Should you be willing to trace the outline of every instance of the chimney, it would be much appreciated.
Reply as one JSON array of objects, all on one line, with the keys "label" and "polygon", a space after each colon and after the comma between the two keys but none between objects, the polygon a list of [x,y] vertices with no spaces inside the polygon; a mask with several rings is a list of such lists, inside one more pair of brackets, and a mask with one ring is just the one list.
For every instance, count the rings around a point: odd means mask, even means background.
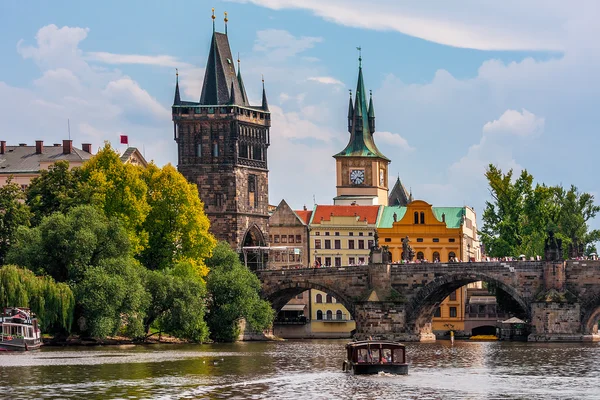
[{"label": "chimney", "polygon": [[82,149],[83,151],[91,154],[92,150],[91,144],[89,143],[82,143]]},{"label": "chimney", "polygon": [[43,141],[41,140],[36,140],[36,154],[42,154],[43,152]]},{"label": "chimney", "polygon": [[6,141],[2,140],[4,141],[0,141],[0,154],[5,154],[6,152]]},{"label": "chimney", "polygon": [[71,154],[72,152],[72,140],[63,140],[63,154]]}]

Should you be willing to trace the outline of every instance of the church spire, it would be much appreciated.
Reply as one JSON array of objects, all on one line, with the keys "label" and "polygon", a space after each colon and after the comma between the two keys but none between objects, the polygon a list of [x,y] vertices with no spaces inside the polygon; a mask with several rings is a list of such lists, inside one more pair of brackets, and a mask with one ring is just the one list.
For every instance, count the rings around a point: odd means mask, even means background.
[{"label": "church spire", "polygon": [[176,69],[176,85],[174,99],[173,105],[179,105],[181,102],[179,86],[178,79],[178,69]]},{"label": "church spire", "polygon": [[262,97],[262,109],[265,111],[269,111],[268,105],[265,88],[264,81],[264,77],[262,77],[262,84],[263,88]]},{"label": "church spire", "polygon": [[352,96],[352,92],[353,91],[349,90],[349,99],[348,118],[348,130],[350,133],[352,129],[353,115],[353,109]]},{"label": "church spire", "polygon": [[371,135],[375,132],[375,116],[373,104],[372,91],[370,91],[370,97],[368,109],[368,116],[369,128]]}]

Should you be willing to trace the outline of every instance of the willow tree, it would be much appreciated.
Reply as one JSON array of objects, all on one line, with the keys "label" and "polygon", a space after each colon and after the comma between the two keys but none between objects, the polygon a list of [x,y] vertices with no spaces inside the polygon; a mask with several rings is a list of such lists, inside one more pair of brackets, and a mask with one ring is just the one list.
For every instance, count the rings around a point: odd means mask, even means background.
[{"label": "willow tree", "polygon": [[200,275],[205,276],[207,272],[203,260],[211,255],[212,251],[216,244],[216,240],[209,232],[209,221],[204,212],[204,206],[199,197],[197,187],[189,182],[170,164],[160,168],[151,163],[142,173],[142,178],[148,187],[147,200],[150,210],[143,224],[143,230],[148,233],[148,246],[141,252],[139,259],[146,267],[152,270],[162,270],[173,267],[178,262],[188,262],[194,264]]},{"label": "willow tree", "polygon": [[23,307],[30,308],[39,318],[41,328],[43,332],[61,330],[69,332],[71,328],[75,303],[74,295],[67,284],[55,282],[52,278],[46,276],[38,277],[32,271],[12,265],[8,265],[0,268],[0,307]]}]

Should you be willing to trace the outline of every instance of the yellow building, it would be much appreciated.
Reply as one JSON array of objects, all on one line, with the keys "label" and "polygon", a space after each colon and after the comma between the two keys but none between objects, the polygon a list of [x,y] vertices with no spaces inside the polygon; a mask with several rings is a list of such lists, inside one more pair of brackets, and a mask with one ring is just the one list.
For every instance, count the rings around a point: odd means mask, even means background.
[{"label": "yellow building", "polygon": [[311,296],[311,329],[312,337],[326,337],[330,338],[339,337],[339,338],[350,337],[352,331],[356,326],[353,317],[341,303],[337,303],[336,299],[327,293],[314,289],[309,291]]},{"label": "yellow building", "polygon": [[370,248],[374,243],[374,235],[377,229],[377,223],[381,206],[341,205],[318,205],[314,208],[309,225],[310,235],[310,251],[313,258],[313,266],[337,266],[368,264]]},{"label": "yellow building", "polygon": [[[394,263],[404,259],[402,239],[408,237],[410,246],[414,249],[415,261],[440,262],[444,263],[458,261],[479,261],[480,255],[475,214],[470,207],[435,207],[421,200],[411,201],[407,206],[389,206],[383,207],[377,228],[380,244],[388,246]],[[433,319],[433,331],[464,330],[464,313],[466,301],[466,286],[456,290],[442,302]]]}]

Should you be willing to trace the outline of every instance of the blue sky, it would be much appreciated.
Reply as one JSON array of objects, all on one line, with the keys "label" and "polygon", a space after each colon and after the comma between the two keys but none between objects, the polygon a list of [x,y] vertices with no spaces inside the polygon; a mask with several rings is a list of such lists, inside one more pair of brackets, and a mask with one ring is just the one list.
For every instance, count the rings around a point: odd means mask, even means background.
[{"label": "blue sky", "polygon": [[260,103],[260,74],[264,74],[273,120],[270,154],[270,202],[277,205],[283,197],[296,209],[316,202],[328,205],[335,195],[334,155],[347,143],[346,118],[348,90],[356,88],[357,46],[362,46],[365,85],[373,91],[377,121],[376,143],[391,160],[390,171],[412,189],[414,196],[438,206],[471,205],[480,215],[489,196],[483,172],[490,162],[504,169],[526,169],[540,182],[575,186],[600,197],[597,157],[600,143],[598,132],[600,46],[598,42],[600,7],[596,1],[510,0],[488,4],[476,0],[419,2],[339,0],[146,1],[33,1],[25,2],[0,2],[0,136],[11,144],[41,139],[51,144],[67,137],[67,118],[76,147],[90,140],[96,149],[107,139],[118,148],[118,135],[124,133],[157,164],[177,163],[169,110],[173,97],[175,67],[179,69],[184,99],[198,101],[212,28],[210,7],[216,7],[217,30],[223,30],[223,11],[229,14],[229,36],[233,53],[240,53],[242,71],[248,94],[255,103]]}]

